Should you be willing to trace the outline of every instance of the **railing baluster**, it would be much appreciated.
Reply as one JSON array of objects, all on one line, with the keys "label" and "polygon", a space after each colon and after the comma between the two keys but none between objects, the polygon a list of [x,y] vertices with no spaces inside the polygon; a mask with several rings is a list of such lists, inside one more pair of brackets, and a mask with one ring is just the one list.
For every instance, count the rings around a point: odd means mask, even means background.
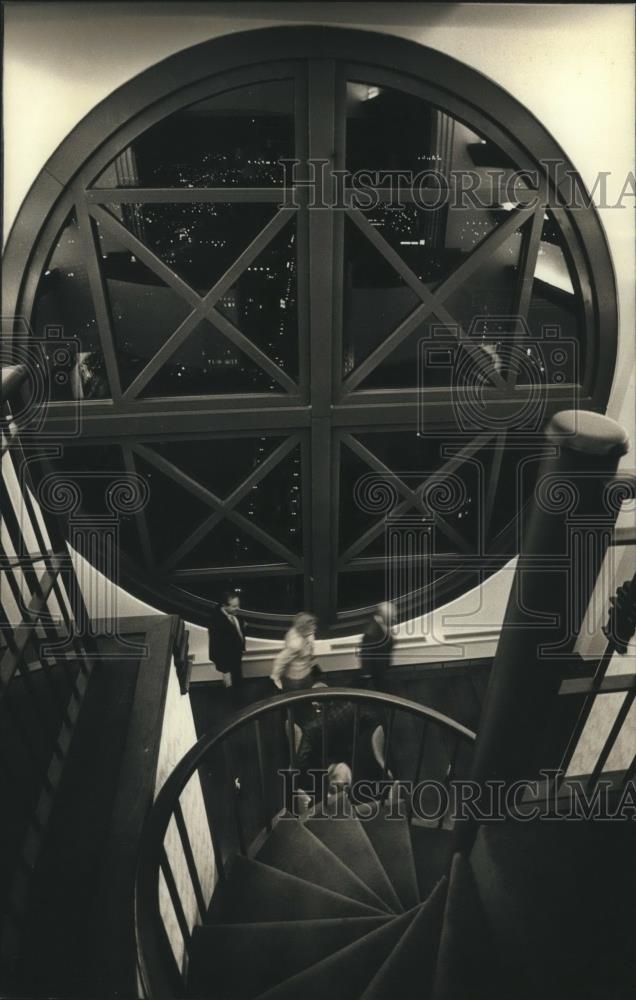
[{"label": "railing baluster", "polygon": [[289,706],[287,710],[288,744],[289,742],[290,769],[295,770],[296,760],[295,732],[293,707]]},{"label": "railing baluster", "polygon": [[360,714],[360,709],[359,702],[355,702],[354,707],[353,729],[352,742],[351,772],[352,774],[352,784],[355,779],[357,758],[357,754],[359,742]]},{"label": "railing baluster", "polygon": [[[460,737],[456,735],[452,752],[449,760],[449,764],[447,770],[444,780],[444,787],[448,790],[449,787],[454,778],[456,765],[457,756],[459,749]],[[445,812],[440,818],[438,822],[438,828],[441,829],[443,825],[446,814]]]},{"label": "railing baluster", "polygon": [[[22,527],[6,486],[3,481],[1,488],[0,501],[4,522],[16,554],[21,557],[25,552],[30,557],[22,564],[22,571],[32,599],[37,600],[41,606],[41,624],[49,641],[60,639],[47,621],[48,611],[47,601],[58,574],[59,570],[56,565],[54,572],[47,571],[44,577],[51,578],[45,591],[32,564],[33,560],[29,553]],[[14,574],[14,570],[9,570],[7,575],[11,578]]]},{"label": "railing baluster", "polygon": [[[48,550],[30,494],[28,487],[23,493],[24,503],[40,549],[44,556],[44,561],[47,571],[55,575],[53,589],[71,645],[75,648],[80,670],[85,672],[84,652],[75,630],[75,626],[68,611],[60,583],[60,572],[56,572],[52,559],[53,552]],[[72,697],[80,697],[77,687],[66,658],[63,654],[62,656],[53,658],[61,664],[66,676],[69,689]]]},{"label": "railing baluster", "polygon": [[322,768],[323,772],[327,770],[328,764],[328,722],[327,713],[325,707],[321,706],[320,712],[321,718],[321,754]]},{"label": "railing baluster", "polygon": [[615,650],[614,643],[610,639],[599,661],[592,680],[593,691],[586,696],[570,737],[560,764],[560,775],[557,780],[558,786],[562,784],[594,705],[596,697],[595,690],[599,688],[605,676]]},{"label": "railing baluster", "polygon": [[427,738],[429,725],[426,721],[423,725],[418,752],[415,770],[413,780],[413,785],[416,786],[419,782]]},{"label": "railing baluster", "polygon": [[407,821],[411,822],[413,814],[413,791],[418,784],[420,776],[428,733],[428,723],[424,722],[422,729],[422,734],[420,739],[415,768],[413,774],[411,793],[407,798]]},{"label": "railing baluster", "polygon": [[208,825],[209,829],[216,868],[218,875],[219,881],[225,880],[226,876],[226,872],[221,849],[216,829],[216,825],[208,821]]},{"label": "railing baluster", "polygon": [[389,759],[395,716],[395,708],[392,707],[389,712],[384,750],[384,763],[382,776],[383,780],[386,780],[389,770]]},{"label": "railing baluster", "polygon": [[588,781],[588,789],[592,789],[596,786],[628,715],[636,697],[636,691],[632,690],[625,695],[624,699],[591,775]]},{"label": "railing baluster", "polygon": [[236,783],[238,780],[238,776],[234,777],[233,755],[228,742],[226,741],[223,746],[227,772],[230,778],[230,792],[232,799],[234,820],[240,853],[244,856],[248,855],[244,835],[243,826],[238,798],[238,788]]},{"label": "railing baluster", "polygon": [[267,805],[267,799],[263,752],[261,727],[260,720],[256,718],[255,723],[255,732],[257,755],[257,763],[258,767],[263,819],[264,825],[268,833],[272,831],[272,826],[271,819]]},{"label": "railing baluster", "polygon": [[191,934],[178,890],[175,878],[164,846],[162,846],[160,860],[160,868],[163,874],[183,940],[186,953],[189,953],[191,942]]},{"label": "railing baluster", "polygon": [[177,799],[174,808],[174,818],[181,842],[196,901],[202,923],[205,918],[206,912],[206,906],[193,852],[183,813],[179,799]]},{"label": "railing baluster", "polygon": [[295,810],[295,791],[296,785],[295,781],[296,759],[295,733],[294,714],[292,706],[288,706],[286,713],[286,724],[289,753],[289,769],[291,782],[291,786],[287,790],[291,796],[285,803],[285,808]]}]

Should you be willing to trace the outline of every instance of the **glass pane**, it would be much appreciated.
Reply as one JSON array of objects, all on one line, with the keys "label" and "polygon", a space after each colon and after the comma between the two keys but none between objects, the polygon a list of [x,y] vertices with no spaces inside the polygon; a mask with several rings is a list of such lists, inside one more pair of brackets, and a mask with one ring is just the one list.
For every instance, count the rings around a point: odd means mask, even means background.
[{"label": "glass pane", "polygon": [[[79,513],[90,517],[89,523],[94,526],[101,517],[110,531],[114,516],[109,501],[111,496],[110,491],[114,484],[126,479],[127,473],[121,449],[118,445],[67,446],[60,457],[52,460],[52,469],[59,475],[66,476],[77,485],[81,499]],[[139,535],[135,515],[117,510],[116,522],[120,547],[139,567],[142,563]]]},{"label": "glass pane", "polygon": [[338,574],[337,591],[337,606],[339,611],[351,611],[373,606],[382,601],[388,599],[389,579],[384,569],[362,570],[351,572],[342,572]]},{"label": "glass pane", "polygon": [[400,208],[385,204],[380,204],[362,214],[402,259],[413,273],[430,289],[438,287],[460,266],[467,257],[491,233],[508,218],[513,205],[489,208],[464,207],[447,198],[447,203],[437,209],[421,204],[407,204]]},{"label": "glass pane", "polygon": [[528,325],[534,342],[528,345],[532,357],[543,370],[548,383],[582,383],[585,364],[585,320],[582,298],[575,291],[575,269],[565,241],[552,213],[546,212],[535,272],[532,295],[528,313]]},{"label": "glass pane", "polygon": [[284,439],[276,437],[240,437],[205,440],[152,443],[153,449],[192,478],[206,487],[220,499],[224,499],[256,469]]},{"label": "glass pane", "polygon": [[141,394],[142,397],[268,393],[282,393],[280,385],[211,324],[203,319],[178,349],[150,381]]},{"label": "glass pane", "polygon": [[[509,318],[514,310],[518,279],[518,270],[523,236],[519,230],[486,259],[480,268],[445,301],[445,307],[464,332],[493,357],[493,366],[498,370],[504,366],[502,343],[509,332]],[[453,370],[466,363],[465,351],[457,347],[455,330],[446,331],[433,314],[427,321],[416,328],[360,383],[360,388],[380,389],[448,386],[452,384]],[[422,279],[425,269],[421,261],[412,260],[409,264]],[[412,299],[407,314],[419,303],[419,299],[407,289]],[[453,271],[467,254],[459,253],[449,271]],[[374,347],[385,338],[377,335],[371,343]],[[431,287],[436,283],[429,272],[427,284]],[[386,274],[395,274],[386,262]],[[364,302],[369,299],[369,292],[365,289]],[[346,337],[348,327],[345,323],[345,344],[349,346]],[[345,304],[347,300],[347,285],[345,279]],[[496,354],[498,347],[502,357],[498,360]],[[423,363],[418,368],[418,355]],[[393,288],[388,294],[395,297]]]},{"label": "glass pane", "polygon": [[180,570],[185,568],[218,567],[222,566],[264,564],[284,561],[269,548],[233,522],[224,520],[203,538],[192,551],[185,555],[178,565]]},{"label": "glass pane", "polygon": [[402,431],[398,432],[382,432],[360,433],[355,435],[358,441],[378,458],[390,470],[409,477],[408,484],[413,488],[423,482],[427,472],[435,471],[445,459],[441,456],[443,441],[420,435],[414,431]]},{"label": "glass pane", "polygon": [[97,187],[172,187],[267,186],[283,184],[284,172],[278,161],[294,157],[294,88],[292,80],[273,80],[238,88],[196,103],[164,119],[139,136],[101,175],[96,183]]},{"label": "glass pane", "polygon": [[101,268],[110,310],[111,324],[122,386],[125,390],[191,311],[191,306],[115,239],[102,227],[97,225],[101,257]]},{"label": "glass pane", "polygon": [[345,376],[355,369],[413,310],[420,301],[389,263],[350,220],[345,219],[344,257],[343,334],[343,372]]},{"label": "glass pane", "polygon": [[506,332],[509,324],[509,318],[514,311],[515,300],[518,284],[518,274],[523,235],[521,231],[517,231],[501,245],[484,259],[480,267],[445,300],[445,307],[464,332],[479,342],[496,340],[498,334]]},{"label": "glass pane", "polygon": [[110,394],[86,266],[85,251],[82,245],[75,215],[73,212],[58,237],[37,288],[31,323],[34,335],[41,346],[38,350],[48,368],[51,400],[63,400],[107,398]]},{"label": "glass pane", "polygon": [[180,585],[183,590],[198,597],[212,601],[218,601],[223,591],[229,588],[237,590],[241,597],[241,604],[244,609],[275,615],[292,615],[303,608],[304,600],[304,585],[302,576],[278,576],[246,577],[238,574],[214,581],[198,581]]},{"label": "glass pane", "polygon": [[[504,448],[488,534],[490,543],[509,527],[526,504],[536,483],[542,451],[543,437],[538,435],[536,441],[517,442],[514,435],[508,435]],[[504,551],[513,554],[518,551],[517,536],[513,532],[505,541]],[[504,538],[497,538],[498,546],[503,542]]]},{"label": "glass pane", "polygon": [[81,498],[81,509],[84,513],[98,515],[112,515],[107,502],[107,491],[110,482],[123,472],[124,466],[121,448],[117,445],[105,446],[68,446],[59,458],[51,459],[56,473],[63,475],[68,474],[70,478],[77,474]]},{"label": "glass pane", "polygon": [[[388,337],[421,301],[382,255],[348,219],[345,225],[343,348],[344,375],[352,371]],[[508,217],[508,210],[472,212],[471,218],[462,209],[463,221],[452,215],[454,227],[438,228],[437,237],[421,235],[435,222],[427,213],[411,205],[399,213],[384,205],[364,214],[415,275],[432,291],[456,270],[476,247]],[[487,260],[477,273],[444,303],[467,333],[474,317],[509,315],[513,309],[522,234],[516,233]],[[418,345],[420,341],[439,340],[439,323],[433,315],[414,331],[360,383],[360,388],[414,388],[418,383]],[[456,333],[450,330],[446,345],[435,344],[435,351],[425,350],[426,364],[421,371],[420,385],[430,387],[451,385],[452,367],[460,358],[453,349]],[[503,328],[491,322],[487,328],[483,323],[477,331],[481,340],[487,332],[503,333]]]},{"label": "glass pane", "polygon": [[265,226],[276,214],[276,206],[257,204],[223,202],[186,204],[175,203],[118,205],[108,205],[109,210],[146,246],[189,285],[203,295],[216,283]]},{"label": "glass pane", "polygon": [[[366,504],[360,504],[357,499],[357,486],[359,482],[358,490],[363,490],[363,478],[372,472],[369,467],[343,443],[340,452],[339,518],[339,546],[341,554],[367,530],[376,524],[383,516],[366,509]],[[383,531],[379,537],[383,538]]]},{"label": "glass pane", "polygon": [[145,478],[150,492],[149,502],[144,510],[155,561],[160,565],[167,557],[211,512],[211,508],[189,492],[184,486],[159,470],[151,463],[136,454],[135,461],[138,473]]},{"label": "glass pane", "polygon": [[299,445],[271,470],[263,480],[252,487],[249,493],[236,507],[237,512],[241,514],[291,550],[298,553],[302,552],[302,500],[301,477],[301,450]]},{"label": "glass pane", "polygon": [[245,269],[236,282],[219,301],[218,309],[271,359],[292,377],[297,378],[299,369],[296,264],[296,222],[292,219],[252,263]]},{"label": "glass pane", "polygon": [[452,386],[460,349],[457,341],[448,330],[433,317],[429,321],[419,326],[406,338],[358,384],[360,389],[431,388]]},{"label": "glass pane", "polygon": [[485,513],[485,493],[489,479],[490,457],[488,453],[483,451],[471,461],[466,461],[448,477],[440,478],[437,493],[439,502],[435,504],[436,510],[443,522],[433,528],[432,544],[434,552],[466,552],[472,555],[484,555],[484,538],[483,533]]},{"label": "glass pane", "polygon": [[346,165],[350,171],[411,172],[415,177],[423,171],[438,171],[446,177],[451,170],[506,168],[513,166],[508,156],[493,143],[450,115],[414,95],[370,82],[349,81],[346,93],[346,138],[347,150]]},{"label": "glass pane", "polygon": [[351,171],[411,171],[418,173],[425,169],[438,169],[436,137],[436,109],[419,98],[390,88],[380,87],[372,83],[349,81],[346,92],[346,166]]},{"label": "glass pane", "polygon": [[[391,433],[356,434],[357,439],[385,465],[395,471],[406,487],[427,501],[428,510],[424,510],[423,516],[430,518],[438,514],[445,522],[447,530],[440,524],[433,527],[431,541],[433,552],[478,551],[484,477],[479,465],[466,460],[450,475],[439,470],[453,454],[443,455],[443,442],[411,432]],[[410,505],[403,511],[408,517],[419,512],[421,508]],[[395,507],[403,502],[403,495],[396,491]],[[389,477],[382,475],[382,480],[388,484]],[[374,554],[380,554],[379,545]],[[379,481],[376,473],[374,480]]]},{"label": "glass pane", "polygon": [[[370,465],[351,450],[344,441],[341,447],[339,545],[341,554],[371,527],[383,525],[385,518],[404,502],[404,496],[394,484],[389,473],[375,472]],[[431,473],[435,472],[446,459],[441,454],[441,444],[437,439],[421,437],[414,432],[357,433],[354,438],[389,470],[394,471],[407,488],[416,494]],[[384,556],[385,550],[384,527],[373,540],[358,552],[356,556]],[[418,513],[418,508],[410,504],[404,510],[405,514]],[[439,552],[454,548],[445,539],[442,547],[436,547]],[[471,504],[475,503],[473,488]]]}]

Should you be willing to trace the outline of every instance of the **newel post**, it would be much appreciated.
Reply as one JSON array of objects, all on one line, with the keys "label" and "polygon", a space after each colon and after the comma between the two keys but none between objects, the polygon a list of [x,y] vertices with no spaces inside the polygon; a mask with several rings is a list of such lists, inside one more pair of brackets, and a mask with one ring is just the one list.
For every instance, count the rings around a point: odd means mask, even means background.
[{"label": "newel post", "polygon": [[520,541],[520,553],[492,671],[475,750],[472,778],[479,783],[493,778],[509,783],[536,777],[541,764],[536,758],[537,741],[561,681],[563,664],[570,657],[611,538],[619,506],[613,485],[619,461],[630,445],[622,427],[609,418],[593,412],[564,411],[554,416],[545,431],[552,454],[543,461]]}]

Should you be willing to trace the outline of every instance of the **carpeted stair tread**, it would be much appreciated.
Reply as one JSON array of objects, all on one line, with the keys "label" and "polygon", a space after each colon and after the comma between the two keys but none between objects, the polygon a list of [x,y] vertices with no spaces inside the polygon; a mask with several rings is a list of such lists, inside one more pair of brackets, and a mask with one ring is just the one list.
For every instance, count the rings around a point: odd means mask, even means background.
[{"label": "carpeted stair tread", "polygon": [[453,853],[452,847],[453,835],[451,831],[412,824],[410,830],[419,889],[421,899],[426,899],[436,885],[441,876],[449,872]]},{"label": "carpeted stair tread", "polygon": [[382,805],[370,819],[360,815],[361,824],[405,909],[409,909],[417,904],[420,900],[415,866],[408,822],[388,805]]},{"label": "carpeted stair tread", "polygon": [[269,866],[355,900],[382,912],[387,912],[386,905],[343,861],[297,819],[283,818],[276,825],[257,855],[256,860]]},{"label": "carpeted stair tread", "polygon": [[388,915],[375,917],[205,925],[195,928],[191,946],[189,966],[189,996],[207,998],[210,994],[210,985],[214,983],[214,995],[225,1000],[249,1000],[364,936],[392,919]]},{"label": "carpeted stair tread", "polygon": [[352,1000],[361,995],[375,973],[398,943],[416,915],[416,908],[406,913],[395,916],[382,926],[371,932],[361,939],[335,952],[328,957],[291,977],[281,984],[259,995],[258,1000],[323,1000]]},{"label": "carpeted stair tread", "polygon": [[433,1000],[493,1000],[502,996],[499,967],[494,943],[470,864],[463,855],[458,853],[453,856],[439,948],[433,993]]},{"label": "carpeted stair tread", "polygon": [[447,888],[447,879],[442,877],[425,903],[421,904],[414,919],[395,948],[389,955],[372,980],[363,995],[362,1000],[393,1000],[398,996],[416,997],[420,1000],[430,1000],[434,977]]},{"label": "carpeted stair tread", "polygon": [[383,901],[390,911],[398,913],[403,911],[402,905],[376,853],[359,820],[355,817],[332,819],[316,817],[308,819],[305,826],[337,856]]},{"label": "carpeted stair tread", "polygon": [[342,917],[379,916],[378,911],[361,903],[312,884],[304,880],[239,855],[235,858],[229,877],[216,887],[206,922],[256,922],[286,920],[303,920]]}]

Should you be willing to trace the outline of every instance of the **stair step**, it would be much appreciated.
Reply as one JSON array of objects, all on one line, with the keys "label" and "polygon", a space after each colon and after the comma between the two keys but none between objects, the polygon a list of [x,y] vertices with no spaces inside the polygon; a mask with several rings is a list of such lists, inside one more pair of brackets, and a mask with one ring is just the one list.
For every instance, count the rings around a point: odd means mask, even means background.
[{"label": "stair step", "polygon": [[328,957],[291,977],[281,984],[259,995],[259,1000],[324,1000],[328,996],[330,1000],[352,1000],[361,994],[377,970],[395,947],[415,917],[416,908],[408,912],[394,917],[381,927],[371,932],[361,939],[337,951]]},{"label": "stair step", "polygon": [[391,1000],[398,996],[417,996],[419,1000],[428,1000],[431,996],[447,889],[447,878],[439,881],[427,900],[420,907],[414,919],[395,948],[389,955],[363,994],[362,1000]]},{"label": "stair step", "polygon": [[487,920],[470,864],[463,855],[458,853],[453,856],[439,949],[432,1000],[489,1000],[510,995],[500,991],[500,981],[499,968],[492,936],[487,925]]},{"label": "stair step", "polygon": [[403,907],[375,851],[358,818],[322,818],[317,816],[306,821],[305,826],[351,869],[385,904],[391,912],[403,912]]},{"label": "stair step", "polygon": [[377,910],[332,891],[314,885],[304,880],[239,855],[235,858],[229,877],[216,887],[208,913],[207,922],[257,922],[287,920],[304,920],[324,918],[378,916]]},{"label": "stair step", "polygon": [[393,815],[391,806],[382,804],[376,814],[369,818],[360,815],[361,825],[404,907],[409,909],[418,904],[420,900],[415,866],[408,822],[403,816]]},{"label": "stair step", "polygon": [[383,912],[387,912],[386,905],[352,870],[315,835],[296,819],[283,817],[277,824],[256,856],[256,860],[279,870],[340,894]]},{"label": "stair step", "polygon": [[421,826],[414,822],[410,827],[410,831],[420,895],[420,899],[426,899],[436,885],[441,876],[449,872],[453,853],[452,848],[453,836],[451,831]]},{"label": "stair step", "polygon": [[391,920],[390,915],[375,917],[270,922],[266,923],[236,923],[199,926],[195,929],[191,945],[189,971],[189,996],[208,998],[214,984],[214,994],[226,1000],[249,1000],[357,940]]}]

